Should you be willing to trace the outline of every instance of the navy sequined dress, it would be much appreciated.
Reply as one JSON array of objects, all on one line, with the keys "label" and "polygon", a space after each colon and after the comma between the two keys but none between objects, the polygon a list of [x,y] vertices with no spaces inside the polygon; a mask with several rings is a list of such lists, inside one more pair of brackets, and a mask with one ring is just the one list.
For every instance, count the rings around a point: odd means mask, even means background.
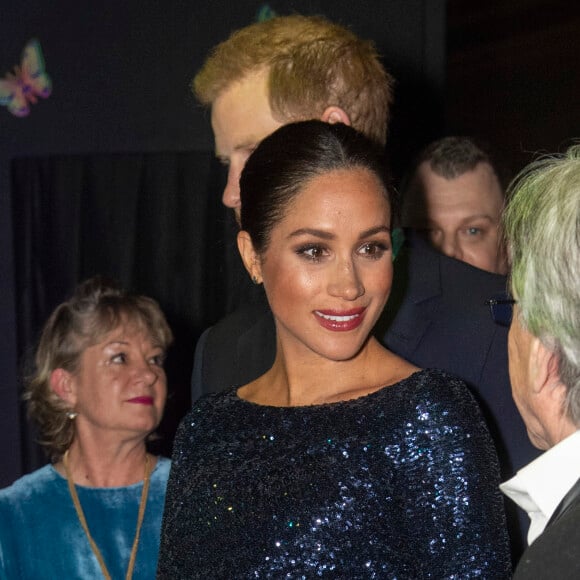
[{"label": "navy sequined dress", "polygon": [[439,371],[425,369],[396,384],[354,400],[313,406],[287,407],[262,406],[238,398],[235,388],[200,399],[182,422],[176,439],[164,515],[158,573],[159,579],[311,578],[462,579],[473,578],[498,579],[510,577],[510,561],[495,451],[478,408],[463,382]]}]

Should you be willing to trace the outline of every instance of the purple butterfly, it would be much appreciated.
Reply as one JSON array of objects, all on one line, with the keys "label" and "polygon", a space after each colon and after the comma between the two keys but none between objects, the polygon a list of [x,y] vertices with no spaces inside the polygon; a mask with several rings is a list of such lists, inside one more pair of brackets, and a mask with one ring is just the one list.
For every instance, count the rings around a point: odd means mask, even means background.
[{"label": "purple butterfly", "polygon": [[0,80],[0,105],[7,106],[9,112],[18,117],[28,116],[30,110],[29,104],[36,104],[38,97],[46,98],[51,94],[52,82],[45,70],[44,60],[40,44],[37,39],[31,39],[26,45],[23,53],[21,65],[15,66],[13,71]]}]

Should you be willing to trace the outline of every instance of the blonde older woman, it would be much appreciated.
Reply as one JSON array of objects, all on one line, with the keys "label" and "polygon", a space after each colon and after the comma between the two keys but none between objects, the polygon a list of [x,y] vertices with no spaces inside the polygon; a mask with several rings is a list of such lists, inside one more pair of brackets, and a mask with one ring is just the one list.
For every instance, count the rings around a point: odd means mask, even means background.
[{"label": "blonde older woman", "polygon": [[36,371],[29,383],[25,395],[30,415],[38,424],[43,444],[53,463],[17,480],[10,488],[0,491],[0,578],[155,578],[160,527],[170,461],[148,454],[145,440],[160,424],[166,400],[166,380],[163,364],[165,352],[172,340],[172,334],[158,305],[149,298],[128,294],[96,278],[81,284],[71,299],[57,307],[45,325],[36,354]]}]

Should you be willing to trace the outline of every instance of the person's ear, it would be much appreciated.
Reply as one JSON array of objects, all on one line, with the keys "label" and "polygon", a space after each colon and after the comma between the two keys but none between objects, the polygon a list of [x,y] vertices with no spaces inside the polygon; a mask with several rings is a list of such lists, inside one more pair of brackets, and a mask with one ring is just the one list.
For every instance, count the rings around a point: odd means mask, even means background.
[{"label": "person's ear", "polygon": [[245,267],[254,283],[259,285],[262,281],[261,262],[259,256],[254,249],[251,237],[247,231],[241,230],[237,236],[237,241],[238,249]]},{"label": "person's ear", "polygon": [[532,389],[534,393],[553,400],[559,409],[563,407],[566,394],[566,389],[560,379],[558,357],[554,351],[545,346],[539,338],[534,337],[530,349],[530,375],[532,382]]},{"label": "person's ear", "polygon": [[321,121],[327,122],[331,124],[338,123],[342,123],[346,125],[351,126],[351,122],[348,114],[341,107],[335,106],[330,106],[325,109],[320,118]]},{"label": "person's ear", "polygon": [[51,372],[49,384],[51,389],[59,398],[68,403],[73,408],[76,402],[76,394],[74,386],[74,378],[72,374],[61,368],[57,368]]}]

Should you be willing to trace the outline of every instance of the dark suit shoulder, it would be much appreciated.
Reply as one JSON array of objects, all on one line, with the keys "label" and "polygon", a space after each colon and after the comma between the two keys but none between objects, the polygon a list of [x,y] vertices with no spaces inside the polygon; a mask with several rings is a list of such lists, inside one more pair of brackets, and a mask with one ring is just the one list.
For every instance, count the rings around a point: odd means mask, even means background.
[{"label": "dark suit shoulder", "polygon": [[231,335],[233,330],[239,331],[241,329],[246,329],[252,326],[260,317],[269,312],[269,307],[265,300],[260,302],[245,305],[240,307],[220,320],[212,326],[208,334],[217,338],[225,338],[229,335]]},{"label": "dark suit shoulder", "polygon": [[259,377],[270,368],[274,361],[276,341],[274,319],[266,302],[258,304],[252,304],[241,307],[205,332],[196,351],[192,387],[192,397],[196,398],[207,393],[218,392],[234,385],[241,386]]},{"label": "dark suit shoulder", "polygon": [[580,576],[580,499],[578,499],[570,509],[562,517],[547,528],[524,553],[515,571],[514,580],[578,580]]}]

